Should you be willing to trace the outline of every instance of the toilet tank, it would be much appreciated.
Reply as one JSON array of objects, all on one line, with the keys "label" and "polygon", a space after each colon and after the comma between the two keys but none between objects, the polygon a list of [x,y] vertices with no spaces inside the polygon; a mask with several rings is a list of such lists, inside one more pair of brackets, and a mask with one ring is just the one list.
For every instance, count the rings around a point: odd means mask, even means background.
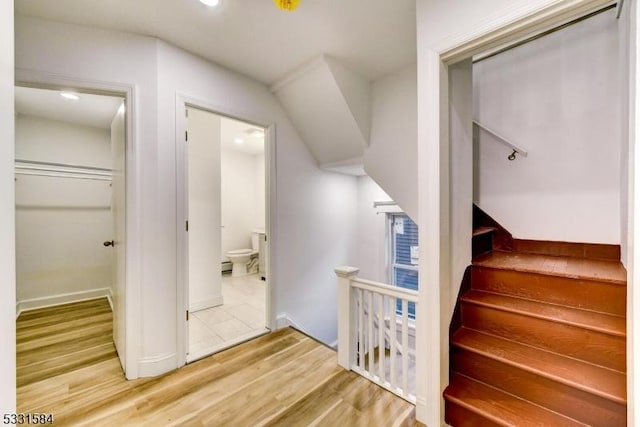
[{"label": "toilet tank", "polygon": [[251,238],[252,250],[257,251],[259,251],[261,238],[265,233],[264,230],[258,229],[254,229],[251,234]]}]

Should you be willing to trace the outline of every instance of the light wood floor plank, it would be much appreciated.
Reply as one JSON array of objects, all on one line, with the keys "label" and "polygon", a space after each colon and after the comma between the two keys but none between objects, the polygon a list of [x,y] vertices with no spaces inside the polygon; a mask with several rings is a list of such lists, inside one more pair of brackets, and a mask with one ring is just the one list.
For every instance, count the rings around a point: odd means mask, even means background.
[{"label": "light wood floor plank", "polygon": [[112,343],[110,309],[106,299],[79,303],[76,307],[69,305],[23,313],[18,320],[18,412],[54,413],[56,425],[101,426],[330,426],[340,425],[385,426],[410,426],[415,424],[415,408],[410,404],[355,374],[338,367],[335,351],[289,327],[263,336],[156,378],[126,381]]}]

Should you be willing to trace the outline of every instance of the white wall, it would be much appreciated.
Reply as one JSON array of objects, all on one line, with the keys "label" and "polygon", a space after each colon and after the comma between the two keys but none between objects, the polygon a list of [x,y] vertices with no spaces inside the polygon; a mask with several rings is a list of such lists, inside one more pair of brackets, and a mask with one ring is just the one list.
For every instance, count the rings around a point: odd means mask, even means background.
[{"label": "white wall", "polygon": [[188,276],[189,312],[198,311],[223,304],[220,266],[221,252],[221,143],[221,117],[215,114],[194,108],[188,108],[187,129],[190,138],[186,144],[188,163],[188,219],[189,223],[188,244]]},{"label": "white wall", "polygon": [[618,39],[618,22],[613,9],[592,18],[493,57],[474,64],[474,114],[481,123],[529,152],[528,157],[509,162],[506,157],[512,152],[485,132],[479,132],[479,192],[477,200],[479,206],[511,232],[516,238],[543,240],[620,244],[620,188],[621,166],[620,119],[621,95]]},{"label": "white wall", "polygon": [[374,208],[373,203],[377,201],[391,201],[392,199],[368,176],[357,177],[358,204],[357,209],[357,231],[354,260],[352,265],[360,269],[359,277],[388,284],[386,252],[387,253],[386,226],[387,215],[382,207]]},{"label": "white wall", "polygon": [[222,149],[222,222],[224,226],[222,230],[222,261],[229,260],[224,254],[230,250],[245,249],[251,249],[251,232],[255,229],[264,229],[265,219],[264,212],[265,195],[264,155],[254,155],[230,149]]},{"label": "white wall", "polygon": [[278,227],[271,239],[275,267],[273,273],[274,313],[287,313],[311,334],[324,342],[333,342],[336,336],[336,280],[333,267],[347,263],[355,225],[356,197],[356,179],[352,177],[321,171],[288,120],[278,102],[265,86],[179,49],[150,38],[18,16],[16,38],[16,65],[21,68],[44,71],[91,81],[116,82],[135,85],[135,108],[133,112],[136,129],[132,139],[139,148],[140,192],[136,201],[140,210],[141,247],[139,253],[143,255],[139,267],[139,294],[132,294],[128,301],[140,316],[140,329],[131,331],[136,347],[128,347],[128,354],[139,348],[138,367],[142,375],[152,375],[176,367],[177,347],[176,261],[175,106],[176,92],[186,94],[234,115],[266,124],[275,124],[277,147],[277,199],[272,197],[274,220]]},{"label": "white wall", "polygon": [[264,230],[266,227],[266,174],[266,159],[264,153],[254,156],[254,168],[256,191],[256,200],[255,204],[256,208],[255,213],[255,220],[256,228]]},{"label": "white wall", "polygon": [[415,222],[419,224],[418,214],[417,157],[417,84],[416,65],[409,67],[377,80],[372,85],[372,113],[370,143],[364,153],[364,166],[366,173],[374,179],[402,208]]},{"label": "white wall", "polygon": [[[347,263],[355,231],[356,181],[354,177],[320,171],[314,159],[292,126],[278,102],[265,86],[165,43],[159,42],[159,71],[160,82],[159,103],[160,143],[162,150],[159,167],[164,173],[161,179],[165,188],[171,190],[164,193],[167,209],[175,203],[175,187],[171,181],[174,172],[175,94],[179,92],[201,101],[223,113],[265,125],[276,124],[276,179],[277,197],[271,196],[272,210],[277,227],[276,235],[270,236],[274,269],[272,276],[274,314],[285,313],[307,332],[326,343],[333,342],[337,337],[336,314],[336,281],[333,268]],[[169,215],[162,218],[166,238],[175,243],[174,218]],[[168,277],[175,273],[175,264],[167,262],[164,268]],[[173,246],[169,242],[167,251]]]},{"label": "white wall", "polygon": [[110,130],[102,128],[81,125],[32,116],[18,114],[16,121],[16,158],[22,160],[34,160],[104,168],[111,168]]},{"label": "white wall", "polygon": [[12,1],[5,1],[0,4],[0,160],[0,192],[3,196],[0,203],[0,233],[3,237],[0,241],[0,336],[2,340],[0,347],[0,413],[16,413],[16,396],[15,329],[15,311],[16,291],[15,287],[14,192],[14,168],[13,164],[14,154],[14,16]]},{"label": "white wall", "polygon": [[520,17],[526,16],[546,6],[559,3],[563,0],[452,0],[445,2],[434,0],[417,0],[416,7],[417,14],[418,50],[418,56],[423,58],[428,49],[439,50],[443,47],[450,48],[458,42],[461,37],[472,32],[480,34],[493,29],[500,22],[508,23]]},{"label": "white wall", "polygon": [[[88,292],[109,289],[112,284],[111,249],[103,247],[103,242],[112,239],[112,219],[110,209],[111,189],[107,181],[53,177],[18,175],[16,179],[16,245],[17,299],[20,304],[29,304],[29,308],[51,304],[50,298],[67,294],[78,294],[67,298],[78,299],[94,296]],[[18,116],[16,123],[16,157],[25,160],[66,163],[87,166],[108,167],[110,159],[110,131],[26,116]]]}]

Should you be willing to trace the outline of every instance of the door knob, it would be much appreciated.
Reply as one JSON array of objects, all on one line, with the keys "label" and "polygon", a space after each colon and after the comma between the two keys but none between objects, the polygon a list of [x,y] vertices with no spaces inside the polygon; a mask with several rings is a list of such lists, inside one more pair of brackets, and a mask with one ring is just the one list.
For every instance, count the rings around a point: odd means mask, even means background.
[{"label": "door knob", "polygon": [[112,239],[111,241],[107,241],[103,242],[103,245],[106,247],[111,246],[113,247],[114,246],[114,242]]}]

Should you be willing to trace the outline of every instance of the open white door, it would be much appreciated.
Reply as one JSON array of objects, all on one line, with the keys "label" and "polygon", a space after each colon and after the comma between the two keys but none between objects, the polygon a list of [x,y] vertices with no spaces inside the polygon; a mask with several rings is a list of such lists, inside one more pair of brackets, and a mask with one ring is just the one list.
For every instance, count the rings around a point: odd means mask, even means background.
[{"label": "open white door", "polygon": [[[187,204],[188,226],[184,226],[187,232],[187,253],[188,258],[187,282],[188,312],[194,312],[223,304],[221,281],[221,209],[220,200],[221,196],[220,133],[220,117],[215,114],[192,107],[187,107],[187,116],[186,127],[188,134],[186,145],[188,199]],[[187,353],[187,361],[191,361],[191,355]],[[187,321],[187,336],[189,336],[189,326]]]},{"label": "open white door", "polygon": [[125,148],[126,144],[125,123],[125,106],[124,101],[111,123],[111,147],[113,176],[112,181],[112,196],[111,209],[113,217],[113,226],[114,240],[105,244],[110,243],[114,252],[113,259],[113,282],[112,286],[113,296],[113,338],[123,371],[125,371],[125,282],[125,225],[126,215],[125,202],[126,198],[125,173]]}]

